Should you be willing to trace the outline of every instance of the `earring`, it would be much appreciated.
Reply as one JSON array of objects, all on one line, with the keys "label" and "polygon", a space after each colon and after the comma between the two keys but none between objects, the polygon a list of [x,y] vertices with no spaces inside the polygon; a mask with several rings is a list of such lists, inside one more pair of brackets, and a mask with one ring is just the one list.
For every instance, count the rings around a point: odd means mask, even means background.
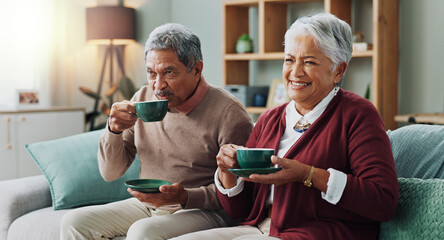
[{"label": "earring", "polygon": [[334,87],[334,96],[336,96],[340,88],[341,87],[338,86]]}]

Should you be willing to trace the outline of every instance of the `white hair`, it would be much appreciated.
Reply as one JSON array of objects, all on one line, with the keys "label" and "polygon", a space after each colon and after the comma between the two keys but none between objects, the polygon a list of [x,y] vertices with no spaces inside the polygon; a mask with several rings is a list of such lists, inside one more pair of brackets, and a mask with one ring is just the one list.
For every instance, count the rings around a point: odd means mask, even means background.
[{"label": "white hair", "polygon": [[[285,33],[285,42],[290,41],[292,36],[297,33],[298,29],[301,28],[305,29],[309,35],[313,37],[316,44],[332,62],[332,72],[340,63],[344,62],[348,65],[351,58],[353,49],[352,44],[352,31],[350,25],[344,21],[329,13],[321,13],[311,16],[306,16],[298,18]],[[337,86],[341,86],[345,75],[345,71],[343,75]]]},{"label": "white hair", "polygon": [[201,50],[201,46],[199,38],[190,30],[184,26],[180,24],[174,23],[167,23],[156,28],[151,32],[146,42],[145,47],[145,59],[147,53],[151,50],[158,50],[171,49],[176,52],[178,58],[187,68],[189,73],[192,69],[198,62],[203,60]]}]

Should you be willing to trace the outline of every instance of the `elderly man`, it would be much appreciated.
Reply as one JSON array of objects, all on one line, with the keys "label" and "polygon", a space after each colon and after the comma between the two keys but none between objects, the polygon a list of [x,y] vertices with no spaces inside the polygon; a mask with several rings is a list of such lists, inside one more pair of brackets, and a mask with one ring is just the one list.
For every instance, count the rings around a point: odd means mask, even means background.
[{"label": "elderly man", "polygon": [[[107,129],[102,135],[98,155],[100,171],[105,180],[112,181],[122,176],[133,162],[137,153],[141,161],[140,179],[164,179],[174,184],[159,187],[160,193],[143,193],[128,189],[134,198],[99,206],[81,208],[70,212],[62,220],[61,239],[105,239],[127,235],[127,239],[166,239],[190,232],[217,227],[224,227],[230,224],[229,218],[222,210],[218,201],[213,180],[214,173],[217,168],[216,157],[221,145],[230,143],[244,145],[253,127],[251,118],[239,102],[223,90],[209,85],[202,74],[203,64],[199,38],[181,24],[166,24],[157,28],[150,34],[145,47],[145,54],[148,85],[141,88],[130,101],[117,102],[112,106]],[[162,121],[145,123],[134,116],[135,111],[134,102],[146,101],[167,98],[169,111]]]}]

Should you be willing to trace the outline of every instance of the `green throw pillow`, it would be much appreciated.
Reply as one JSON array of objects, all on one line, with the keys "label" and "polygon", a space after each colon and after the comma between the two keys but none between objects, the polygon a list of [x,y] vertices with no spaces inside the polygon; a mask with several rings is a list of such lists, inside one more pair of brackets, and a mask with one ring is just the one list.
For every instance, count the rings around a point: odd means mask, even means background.
[{"label": "green throw pillow", "polygon": [[417,239],[444,239],[444,179],[431,179],[399,178],[399,199],[397,209],[394,217],[390,221],[381,223],[380,239],[400,240]]},{"label": "green throw pillow", "polygon": [[140,161],[136,158],[132,165],[124,175],[115,181],[109,182],[104,181],[101,176],[99,171],[97,158],[100,136],[103,130],[98,130],[49,141],[40,142],[26,145],[26,149],[45,175],[49,182],[53,205],[54,210],[65,209],[84,205],[101,204],[121,200],[131,197],[123,184],[126,180],[139,178]]}]

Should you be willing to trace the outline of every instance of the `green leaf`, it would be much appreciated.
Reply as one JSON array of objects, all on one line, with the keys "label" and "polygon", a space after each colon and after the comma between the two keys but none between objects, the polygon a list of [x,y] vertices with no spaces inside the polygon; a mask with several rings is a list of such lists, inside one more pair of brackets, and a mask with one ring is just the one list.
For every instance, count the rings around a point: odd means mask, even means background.
[{"label": "green leaf", "polygon": [[115,85],[114,85],[106,92],[105,96],[106,94],[106,97],[108,97],[112,96],[118,91],[118,87]]},{"label": "green leaf", "polygon": [[247,40],[251,40],[248,34],[244,33],[246,34],[241,35],[238,40],[238,41]]},{"label": "green leaf", "polygon": [[90,89],[89,89],[85,87],[79,87],[80,91],[87,95],[87,96],[91,97],[95,99],[99,99],[101,98],[100,95],[99,95],[95,92]]},{"label": "green leaf", "polygon": [[370,90],[371,86],[370,82],[367,86],[367,87],[364,97],[369,100],[370,100]]},{"label": "green leaf", "polygon": [[130,79],[128,77],[124,76],[123,76],[120,81],[120,91],[124,97],[124,98],[128,100],[132,98],[132,97],[136,92],[137,91],[134,85]]}]

